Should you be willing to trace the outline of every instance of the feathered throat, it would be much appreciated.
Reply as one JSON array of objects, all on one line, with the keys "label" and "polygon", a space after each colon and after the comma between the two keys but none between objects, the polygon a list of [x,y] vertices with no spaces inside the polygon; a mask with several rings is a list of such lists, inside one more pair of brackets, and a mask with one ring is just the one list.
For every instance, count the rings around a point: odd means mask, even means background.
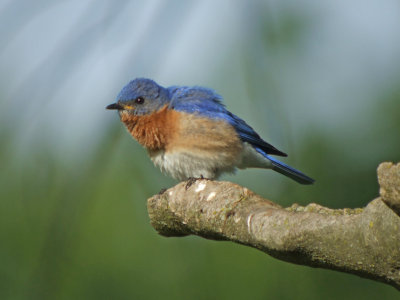
[{"label": "feathered throat", "polygon": [[149,151],[164,150],[173,136],[177,131],[177,120],[179,115],[176,111],[168,109],[166,106],[151,114],[139,116],[140,115],[132,115],[126,112],[122,112],[120,116],[122,121],[131,135],[143,146],[149,150]]}]

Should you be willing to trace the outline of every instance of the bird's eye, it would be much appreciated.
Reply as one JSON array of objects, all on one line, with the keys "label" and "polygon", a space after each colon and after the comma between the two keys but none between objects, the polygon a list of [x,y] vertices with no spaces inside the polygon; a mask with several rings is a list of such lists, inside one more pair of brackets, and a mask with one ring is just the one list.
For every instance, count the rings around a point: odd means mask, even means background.
[{"label": "bird's eye", "polygon": [[144,98],[140,96],[136,98],[135,101],[136,104],[143,104],[144,102]]}]

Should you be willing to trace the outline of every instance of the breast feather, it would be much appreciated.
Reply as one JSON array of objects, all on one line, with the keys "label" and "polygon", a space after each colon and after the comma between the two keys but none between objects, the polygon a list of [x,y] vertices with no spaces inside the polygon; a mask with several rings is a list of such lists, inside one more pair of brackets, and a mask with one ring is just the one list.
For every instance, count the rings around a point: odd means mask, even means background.
[{"label": "breast feather", "polygon": [[178,131],[179,121],[178,123],[179,113],[165,106],[152,114],[144,115],[132,115],[126,112],[121,113],[121,120],[125,125],[128,131],[140,144],[150,151],[155,151],[165,149]]},{"label": "breast feather", "polygon": [[242,150],[242,143],[234,128],[229,124],[222,120],[213,120],[194,114],[180,113],[180,124],[179,129],[167,145],[166,152],[172,153],[179,152],[188,152],[193,156],[203,159],[208,159],[213,161],[215,165],[221,165],[225,166],[234,164],[239,157]]}]

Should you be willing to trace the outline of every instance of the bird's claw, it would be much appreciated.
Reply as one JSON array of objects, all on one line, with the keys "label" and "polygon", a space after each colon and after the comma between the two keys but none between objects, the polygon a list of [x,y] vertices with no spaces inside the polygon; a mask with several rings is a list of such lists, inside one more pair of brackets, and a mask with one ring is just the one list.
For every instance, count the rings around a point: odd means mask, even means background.
[{"label": "bird's claw", "polygon": [[187,190],[200,178],[189,177],[187,181],[185,186],[185,190]]},{"label": "bird's claw", "polygon": [[163,188],[159,191],[158,195],[160,195],[164,194],[167,190],[167,188]]},{"label": "bird's claw", "polygon": [[199,178],[191,177],[189,177],[186,182],[185,189],[186,190],[187,190],[198,180],[211,180],[207,178],[206,178],[202,175],[201,174]]}]

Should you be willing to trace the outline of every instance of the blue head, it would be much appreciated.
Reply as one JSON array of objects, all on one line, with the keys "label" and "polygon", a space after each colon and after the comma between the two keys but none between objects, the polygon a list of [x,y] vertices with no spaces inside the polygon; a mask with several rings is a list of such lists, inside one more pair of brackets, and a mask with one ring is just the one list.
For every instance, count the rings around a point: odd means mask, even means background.
[{"label": "blue head", "polygon": [[117,97],[116,102],[106,107],[108,109],[118,110],[120,112],[126,112],[132,115],[144,115],[153,113],[169,103],[168,91],[164,88],[160,86],[152,80],[144,78],[138,78],[129,82],[120,92]]}]

